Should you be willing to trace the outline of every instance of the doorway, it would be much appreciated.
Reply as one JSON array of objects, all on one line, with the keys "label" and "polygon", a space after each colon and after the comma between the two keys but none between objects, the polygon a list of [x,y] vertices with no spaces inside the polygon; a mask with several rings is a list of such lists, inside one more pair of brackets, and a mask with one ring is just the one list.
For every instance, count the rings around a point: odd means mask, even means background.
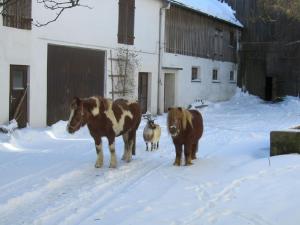
[{"label": "doorway", "polygon": [[167,112],[169,107],[171,107],[175,105],[175,74],[173,73],[165,73],[164,90],[164,112]]},{"label": "doorway", "polygon": [[138,90],[138,100],[141,107],[142,112],[143,114],[147,112],[148,98],[148,73],[142,72],[139,73]]},{"label": "doorway", "polygon": [[9,102],[10,100],[9,107],[9,120],[11,120],[15,119],[17,122],[19,127],[22,128],[26,127],[26,125],[28,121],[28,108],[27,103],[28,105],[27,97],[28,89],[27,80],[28,66],[22,65],[10,65],[10,93]]},{"label": "doorway", "polygon": [[51,125],[60,120],[68,120],[70,111],[69,106],[74,96],[80,97],[82,98],[97,95],[104,96],[104,81],[105,59],[105,52],[98,50],[73,47],[56,45],[48,45],[47,77],[47,124]]},{"label": "doorway", "polygon": [[271,77],[266,77],[265,95],[265,100],[268,101],[272,101],[273,99],[273,78]]}]

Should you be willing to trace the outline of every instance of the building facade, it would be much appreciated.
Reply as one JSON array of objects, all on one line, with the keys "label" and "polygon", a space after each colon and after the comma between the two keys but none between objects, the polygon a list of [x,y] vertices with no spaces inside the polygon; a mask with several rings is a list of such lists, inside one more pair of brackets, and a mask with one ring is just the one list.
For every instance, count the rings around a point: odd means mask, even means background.
[{"label": "building facade", "polygon": [[[171,1],[153,0],[112,0],[98,1],[94,0],[89,3],[90,8],[80,7],[65,11],[57,21],[41,27],[32,26],[31,23],[46,22],[53,18],[53,12],[46,10],[35,1],[25,0],[19,5],[10,6],[5,10],[0,20],[0,100],[2,107],[0,111],[0,124],[4,124],[16,117],[20,125],[25,127],[28,122],[33,127],[41,127],[52,124],[58,121],[67,119],[69,103],[74,96],[85,97],[92,95],[100,95],[117,98],[124,94],[138,99],[142,106],[143,112],[149,111],[154,114],[164,112],[168,106],[175,105],[186,106],[197,99],[205,99],[216,101],[228,99],[234,94],[236,86],[236,37],[239,27],[229,22],[206,15],[183,5],[179,5]],[[124,61],[124,49],[126,58],[132,56],[137,62],[131,72],[133,73],[131,88],[120,89],[116,87],[124,75],[120,68],[126,73],[128,65]],[[174,20],[174,12],[188,18],[186,22],[190,27],[188,31],[180,29],[182,21]],[[197,42],[203,32],[202,22],[210,31],[202,36],[207,42]],[[190,17],[194,18],[196,22],[189,23]],[[192,32],[197,24],[201,27]],[[189,46],[191,39],[193,44]]]}]

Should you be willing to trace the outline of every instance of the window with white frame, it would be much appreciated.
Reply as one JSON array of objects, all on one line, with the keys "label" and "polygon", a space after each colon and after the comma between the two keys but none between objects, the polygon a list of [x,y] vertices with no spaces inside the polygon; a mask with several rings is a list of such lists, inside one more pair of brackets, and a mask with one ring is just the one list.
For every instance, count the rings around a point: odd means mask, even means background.
[{"label": "window with white frame", "polygon": [[200,67],[192,67],[191,74],[191,80],[194,81],[201,81],[201,72]]},{"label": "window with white frame", "polygon": [[219,81],[218,73],[218,69],[213,69],[212,74],[212,81]]}]

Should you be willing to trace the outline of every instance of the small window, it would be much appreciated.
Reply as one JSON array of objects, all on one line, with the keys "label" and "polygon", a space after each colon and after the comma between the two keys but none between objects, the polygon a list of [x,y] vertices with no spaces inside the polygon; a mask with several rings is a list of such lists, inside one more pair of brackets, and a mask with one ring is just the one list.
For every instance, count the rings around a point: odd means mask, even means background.
[{"label": "small window", "polygon": [[198,67],[192,67],[192,71],[191,78],[192,81],[201,81],[200,70],[200,68]]},{"label": "small window", "polygon": [[213,81],[218,81],[218,70],[217,69],[213,69],[212,78]]},{"label": "small window", "polygon": [[21,71],[14,71],[13,76],[13,90],[22,90],[24,89],[23,78],[23,72]]},{"label": "small window", "polygon": [[235,71],[230,71],[230,81],[235,81],[234,72]]},{"label": "small window", "polygon": [[233,31],[230,31],[230,34],[229,45],[233,47],[235,46],[235,42],[234,33]]}]

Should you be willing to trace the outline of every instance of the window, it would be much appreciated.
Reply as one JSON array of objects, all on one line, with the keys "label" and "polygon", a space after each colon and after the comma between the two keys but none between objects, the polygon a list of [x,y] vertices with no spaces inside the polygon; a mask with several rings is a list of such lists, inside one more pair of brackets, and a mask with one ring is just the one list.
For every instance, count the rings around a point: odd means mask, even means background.
[{"label": "window", "polygon": [[130,45],[134,45],[134,22],[135,4],[135,0],[119,0],[119,15],[118,34],[118,43]]},{"label": "window", "polygon": [[234,32],[232,31],[230,31],[230,35],[229,44],[230,46],[235,47],[235,41]]},{"label": "window", "polygon": [[215,29],[214,44],[214,55],[217,56],[223,56],[223,31],[219,29]]},{"label": "window", "polygon": [[212,78],[213,81],[218,81],[218,70],[217,69],[213,69]]},{"label": "window", "polygon": [[234,83],[236,83],[236,77],[237,71],[235,70],[234,70],[230,71],[230,73],[229,82]]},{"label": "window", "polygon": [[200,70],[200,68],[198,67],[192,67],[192,71],[191,78],[192,81],[201,81]]},{"label": "window", "polygon": [[234,76],[234,71],[230,71],[230,81],[235,81]]},{"label": "window", "polygon": [[19,0],[17,1],[10,1],[4,6],[2,16],[3,14],[3,25],[5,26],[17,28],[22,29],[26,29],[30,30],[32,21],[31,14],[31,10],[32,0]]}]

